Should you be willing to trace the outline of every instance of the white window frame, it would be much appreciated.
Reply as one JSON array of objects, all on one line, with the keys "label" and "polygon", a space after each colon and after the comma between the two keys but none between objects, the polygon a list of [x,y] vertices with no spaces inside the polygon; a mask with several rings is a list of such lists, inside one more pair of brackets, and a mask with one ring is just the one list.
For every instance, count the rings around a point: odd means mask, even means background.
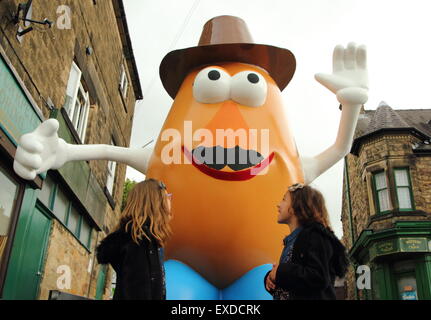
[{"label": "white window frame", "polygon": [[[376,204],[376,212],[377,214],[389,212],[392,208],[391,196],[390,193],[389,184],[386,171],[379,171],[381,172],[377,172],[373,173],[373,187],[376,199],[375,198]],[[388,208],[384,210],[382,208],[382,204],[379,198],[379,197],[380,192],[386,191],[386,195],[387,197],[386,199],[388,203]],[[378,189],[376,180],[378,175],[383,175],[385,183],[385,187],[383,188]]]},{"label": "white window frame", "polygon": [[120,90],[124,99],[126,99],[128,90],[129,82],[126,70],[124,63],[123,63],[121,67],[120,86]]},{"label": "white window frame", "polygon": [[[73,115],[78,92],[82,75],[81,71],[74,61],[73,60],[71,67],[70,73],[69,74],[69,78],[67,86],[66,94],[69,99],[70,103],[66,105],[66,111],[69,116],[70,119],[72,115]],[[74,72],[76,75],[75,79],[72,76]]]},{"label": "white window frame", "polygon": [[[73,60],[69,78],[66,95],[68,96],[70,102],[65,108],[68,115],[82,143],[84,143],[85,139],[89,112],[90,106],[90,101],[89,94],[84,88],[82,84],[82,72]],[[80,104],[80,100],[78,98],[79,93],[83,96],[84,104],[82,105]],[[73,72],[77,75],[74,79],[72,76]]]},{"label": "white window frame", "polygon": [[[401,211],[407,211],[414,210],[415,206],[414,204],[413,193],[409,168],[403,167],[399,167],[401,168],[394,168],[394,178],[396,191],[396,195],[398,207]],[[398,194],[399,189],[408,189],[409,193],[409,197],[410,207],[401,208],[401,205],[399,197],[399,192]],[[401,185],[397,179],[396,171],[403,172],[406,174],[407,181],[407,185]]]},{"label": "white window frame", "polygon": [[[115,161],[108,161],[108,171],[106,183],[106,187],[111,196],[113,195],[113,188],[115,180],[116,170],[116,165],[117,165]],[[112,139],[110,144],[115,146],[115,145]]]}]

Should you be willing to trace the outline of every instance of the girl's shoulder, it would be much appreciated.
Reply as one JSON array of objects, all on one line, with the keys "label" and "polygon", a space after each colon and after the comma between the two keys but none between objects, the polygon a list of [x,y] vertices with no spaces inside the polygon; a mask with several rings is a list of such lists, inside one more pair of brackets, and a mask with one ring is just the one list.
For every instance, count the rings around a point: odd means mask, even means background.
[{"label": "girl's shoulder", "polygon": [[321,245],[332,245],[333,242],[339,241],[333,232],[318,222],[311,222],[303,225],[301,231],[298,235],[296,241],[297,247],[309,248],[311,244],[315,243]]}]

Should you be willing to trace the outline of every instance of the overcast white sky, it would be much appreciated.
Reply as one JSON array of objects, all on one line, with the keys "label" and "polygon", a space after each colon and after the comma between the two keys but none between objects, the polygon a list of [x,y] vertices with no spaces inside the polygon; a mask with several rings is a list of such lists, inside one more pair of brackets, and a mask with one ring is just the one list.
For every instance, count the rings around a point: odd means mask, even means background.
[{"label": "overcast white sky", "polygon": [[[286,111],[294,133],[299,152],[303,155],[313,156],[333,144],[337,132],[340,114],[335,96],[314,80],[314,73],[332,71],[332,51],[335,45],[353,41],[367,46],[370,84],[370,97],[365,109],[376,109],[380,101],[384,100],[394,109],[408,109],[431,108],[431,48],[430,41],[431,21],[430,17],[431,1],[427,0],[255,0],[162,0],[124,0],[125,9],[144,96],[143,100],[136,105],[131,146],[141,146],[152,139],[156,139],[173,100],[164,91],[158,75],[159,64],[165,55],[173,50],[197,45],[203,26],[207,20],[219,15],[234,15],[244,19],[256,43],[267,44],[289,49],[295,54],[297,67],[294,77],[283,93]],[[341,161],[312,183],[325,195],[333,228],[338,236],[342,237],[341,204],[343,162]],[[127,177],[138,181],[143,179],[143,175],[128,167]]]}]

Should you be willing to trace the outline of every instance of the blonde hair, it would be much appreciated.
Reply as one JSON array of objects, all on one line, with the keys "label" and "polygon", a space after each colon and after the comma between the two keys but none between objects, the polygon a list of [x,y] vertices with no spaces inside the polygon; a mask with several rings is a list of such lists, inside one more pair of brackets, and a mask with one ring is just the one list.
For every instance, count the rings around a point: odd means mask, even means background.
[{"label": "blonde hair", "polygon": [[168,204],[168,198],[164,184],[154,179],[148,179],[135,185],[128,195],[125,207],[122,212],[118,229],[124,228],[127,233],[130,230],[133,241],[138,244],[144,237],[151,241],[150,236],[146,233],[144,225],[149,223],[149,230],[152,236],[163,246],[171,234],[171,229],[169,225],[170,215]]}]

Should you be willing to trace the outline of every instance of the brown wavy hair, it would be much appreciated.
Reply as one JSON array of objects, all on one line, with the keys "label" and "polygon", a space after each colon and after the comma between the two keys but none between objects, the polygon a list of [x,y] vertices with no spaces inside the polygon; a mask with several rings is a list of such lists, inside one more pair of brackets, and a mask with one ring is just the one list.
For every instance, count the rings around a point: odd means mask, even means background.
[{"label": "brown wavy hair", "polygon": [[171,229],[169,224],[170,218],[170,213],[167,201],[168,199],[165,186],[155,179],[148,179],[137,184],[129,192],[125,206],[122,212],[119,224],[117,229],[125,228],[126,233],[130,231],[133,241],[138,244],[144,237],[151,241],[150,236],[145,230],[149,230],[152,236],[163,246],[171,234]]},{"label": "brown wavy hair", "polygon": [[291,206],[288,210],[293,210],[293,212],[297,218],[300,225],[302,225],[313,222],[318,222],[330,230],[332,230],[330,224],[328,212],[326,207],[325,200],[321,192],[309,186],[305,186],[302,188],[297,189],[294,191],[289,191],[291,199]]}]

